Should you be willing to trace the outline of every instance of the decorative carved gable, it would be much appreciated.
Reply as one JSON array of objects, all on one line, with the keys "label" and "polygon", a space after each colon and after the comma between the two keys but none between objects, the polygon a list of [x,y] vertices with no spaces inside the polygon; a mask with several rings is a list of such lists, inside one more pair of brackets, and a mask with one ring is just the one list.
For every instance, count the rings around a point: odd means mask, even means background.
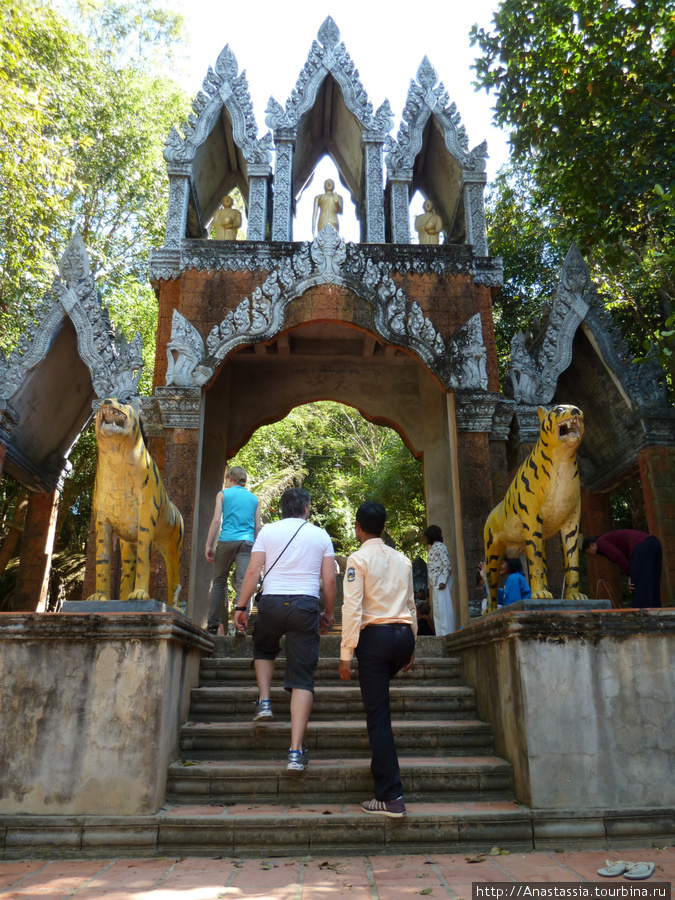
[{"label": "decorative carved gable", "polygon": [[19,389],[28,375],[46,355],[65,317],[69,317],[77,333],[78,352],[90,371],[94,390],[99,398],[113,396],[126,401],[136,395],[142,366],[142,340],[139,333],[129,345],[122,334],[115,334],[106,310],[102,306],[91,270],[89,256],[80,235],[76,234],[69,243],[60,261],[60,277],[55,278],[51,292],[46,295],[41,309],[35,311],[37,324],[30,325],[26,334],[22,336],[16,349],[6,359],[0,351],[0,399],[10,399]]}]

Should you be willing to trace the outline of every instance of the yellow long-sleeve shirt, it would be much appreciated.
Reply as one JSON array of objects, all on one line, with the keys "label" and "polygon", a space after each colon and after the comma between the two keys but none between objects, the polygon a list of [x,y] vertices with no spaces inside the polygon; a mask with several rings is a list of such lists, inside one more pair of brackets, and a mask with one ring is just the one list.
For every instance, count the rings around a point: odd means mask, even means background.
[{"label": "yellow long-sleeve shirt", "polygon": [[389,547],[379,538],[371,538],[363,543],[347,560],[343,591],[341,659],[350,661],[359,639],[361,629],[372,624],[404,623],[411,625],[415,638],[417,634],[417,618],[414,600],[411,563],[404,555]]}]

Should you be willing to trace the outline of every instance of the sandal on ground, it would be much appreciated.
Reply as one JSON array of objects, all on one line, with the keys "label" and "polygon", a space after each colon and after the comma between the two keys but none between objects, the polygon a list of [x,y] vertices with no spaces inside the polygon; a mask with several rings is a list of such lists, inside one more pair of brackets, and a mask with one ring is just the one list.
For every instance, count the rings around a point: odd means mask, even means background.
[{"label": "sandal on ground", "polygon": [[631,863],[621,860],[615,860],[607,859],[605,862],[605,867],[598,869],[598,874],[604,877],[618,877],[625,873],[632,865]]},{"label": "sandal on ground", "polygon": [[649,878],[655,872],[655,864],[650,862],[639,862],[632,865],[623,873],[625,878],[633,880],[640,880]]}]

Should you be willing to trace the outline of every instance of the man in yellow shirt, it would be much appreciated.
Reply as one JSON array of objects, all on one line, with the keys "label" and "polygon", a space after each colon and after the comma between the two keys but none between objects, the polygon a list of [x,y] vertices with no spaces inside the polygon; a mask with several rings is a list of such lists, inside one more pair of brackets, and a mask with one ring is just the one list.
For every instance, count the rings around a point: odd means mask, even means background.
[{"label": "man in yellow shirt", "polygon": [[362,804],[363,812],[401,818],[406,814],[398,759],[392,731],[389,692],[389,683],[399,670],[406,672],[412,668],[417,627],[416,609],[414,601],[411,563],[406,557],[386,545],[381,538],[386,519],[386,511],[380,503],[366,502],[356,512],[356,537],[362,547],[347,559],[342,614],[342,634],[339,675],[342,680],[349,680],[353,674],[352,657],[356,654],[360,688],[366,713],[368,733],[372,757],[371,767],[375,788],[375,798]]}]

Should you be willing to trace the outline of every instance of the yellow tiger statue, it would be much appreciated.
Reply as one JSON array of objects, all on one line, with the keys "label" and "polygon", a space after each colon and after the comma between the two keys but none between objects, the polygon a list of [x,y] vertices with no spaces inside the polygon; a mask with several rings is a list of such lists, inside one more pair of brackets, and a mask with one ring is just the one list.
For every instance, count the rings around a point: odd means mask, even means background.
[{"label": "yellow tiger statue", "polygon": [[503,500],[489,515],[484,530],[487,572],[491,595],[488,601],[488,610],[495,610],[500,565],[508,547],[515,547],[525,552],[529,571],[529,581],[533,599],[552,599],[548,589],[544,542],[560,531],[564,550],[565,600],[586,599],[579,589],[580,484],[576,453],[584,434],[583,412],[575,406],[560,405],[549,411],[539,408],[540,436],[534,448],[520,467]]},{"label": "yellow tiger statue", "polygon": [[87,600],[106,600],[110,599],[112,546],[112,532],[116,533],[120,541],[122,567],[119,598],[126,600],[148,600],[153,545],[162,555],[166,564],[169,603],[177,608],[180,591],[180,558],[184,533],[183,520],[179,511],[169,499],[156,466],[145,446],[137,413],[133,408],[114,399],[105,399],[97,413],[95,427],[98,450],[98,458],[93,499],[96,537],[96,591]]}]

